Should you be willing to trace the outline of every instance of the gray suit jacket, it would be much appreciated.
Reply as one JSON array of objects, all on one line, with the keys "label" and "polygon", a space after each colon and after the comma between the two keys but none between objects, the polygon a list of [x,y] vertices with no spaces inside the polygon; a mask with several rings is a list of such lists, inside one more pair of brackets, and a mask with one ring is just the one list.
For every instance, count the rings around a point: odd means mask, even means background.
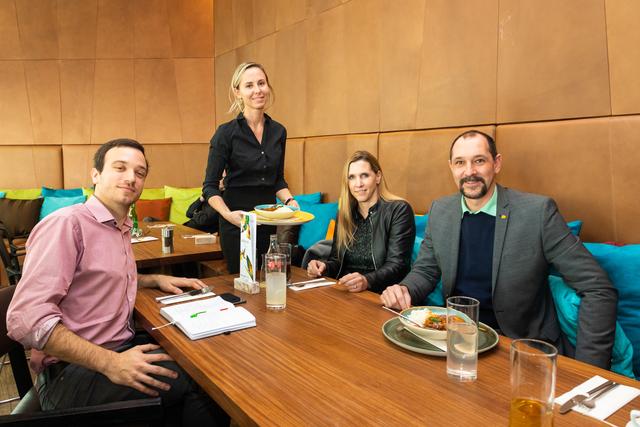
[{"label": "gray suit jacket", "polygon": [[[535,338],[560,345],[562,338],[555,308],[548,284],[549,266],[553,266],[582,299],[580,307],[575,359],[609,369],[615,332],[617,292],[602,269],[578,239],[570,231],[552,199],[542,196],[520,192],[499,186],[494,243],[492,285],[494,310],[500,328],[505,335],[514,338]],[[462,212],[459,193],[432,202],[427,230],[418,256],[411,271],[401,283],[409,288],[413,303],[420,303],[434,288],[442,276],[444,299],[452,294],[456,279]]]}]

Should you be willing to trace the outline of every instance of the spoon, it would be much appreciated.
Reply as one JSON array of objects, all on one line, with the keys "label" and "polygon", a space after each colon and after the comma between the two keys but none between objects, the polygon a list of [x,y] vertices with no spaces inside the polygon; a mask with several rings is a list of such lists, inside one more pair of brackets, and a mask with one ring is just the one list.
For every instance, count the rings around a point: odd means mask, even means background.
[{"label": "spoon", "polygon": [[581,406],[582,405],[590,409],[594,408],[596,404],[595,401],[597,399],[603,394],[607,392],[617,386],[618,384],[614,382],[613,382],[607,386],[606,387],[591,395],[586,399],[581,402]]}]

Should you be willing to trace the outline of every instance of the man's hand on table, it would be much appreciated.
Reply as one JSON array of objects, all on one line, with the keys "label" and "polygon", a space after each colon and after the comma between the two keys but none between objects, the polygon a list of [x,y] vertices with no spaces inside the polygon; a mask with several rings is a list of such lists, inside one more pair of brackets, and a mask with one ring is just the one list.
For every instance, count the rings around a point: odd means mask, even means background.
[{"label": "man's hand on table", "polygon": [[395,309],[402,310],[411,307],[411,297],[407,287],[403,285],[393,285],[386,288],[382,293],[380,297],[382,304],[387,307]]},{"label": "man's hand on table", "polygon": [[201,289],[206,286],[201,280],[197,279],[176,277],[164,275],[139,275],[138,278],[140,287],[155,287],[165,292],[175,294],[180,294],[184,292],[181,288]]},{"label": "man's hand on table", "polygon": [[141,392],[154,397],[158,397],[158,389],[166,391],[170,389],[170,385],[154,378],[150,375],[162,376],[175,379],[178,375],[176,372],[153,363],[164,361],[172,361],[173,359],[167,353],[159,353],[149,354],[148,352],[159,349],[160,346],[153,344],[146,344],[134,347],[121,353],[112,353],[113,357],[104,373],[113,383],[130,387]]}]

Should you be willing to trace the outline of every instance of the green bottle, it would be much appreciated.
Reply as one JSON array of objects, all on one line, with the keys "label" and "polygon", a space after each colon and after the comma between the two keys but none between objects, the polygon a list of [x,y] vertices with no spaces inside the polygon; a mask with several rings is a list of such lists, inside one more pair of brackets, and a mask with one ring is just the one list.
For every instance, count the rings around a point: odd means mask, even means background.
[{"label": "green bottle", "polygon": [[134,237],[138,237],[142,236],[142,231],[139,227],[137,214],[136,212],[135,203],[134,203],[130,206],[130,210],[129,215],[132,219],[133,225],[131,229],[131,236]]}]

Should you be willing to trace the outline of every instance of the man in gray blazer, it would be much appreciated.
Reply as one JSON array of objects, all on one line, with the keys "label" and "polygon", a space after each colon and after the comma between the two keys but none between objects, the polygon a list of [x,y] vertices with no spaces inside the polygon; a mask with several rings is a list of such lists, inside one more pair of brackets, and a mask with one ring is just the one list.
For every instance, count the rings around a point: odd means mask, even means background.
[{"label": "man in gray blazer", "polygon": [[[512,338],[536,338],[555,344],[561,353],[603,368],[610,368],[615,331],[617,292],[602,269],[578,239],[570,232],[554,201],[547,197],[512,190],[496,184],[496,176],[501,169],[502,159],[492,138],[480,131],[466,131],[453,141],[450,151],[450,168],[461,193],[433,201],[425,237],[411,272],[397,285],[390,286],[380,295],[384,306],[403,309],[422,302],[442,277],[444,297],[463,295],[480,299],[480,320],[500,330],[502,334]],[[552,265],[582,299],[575,352],[561,332],[547,279]]]}]

